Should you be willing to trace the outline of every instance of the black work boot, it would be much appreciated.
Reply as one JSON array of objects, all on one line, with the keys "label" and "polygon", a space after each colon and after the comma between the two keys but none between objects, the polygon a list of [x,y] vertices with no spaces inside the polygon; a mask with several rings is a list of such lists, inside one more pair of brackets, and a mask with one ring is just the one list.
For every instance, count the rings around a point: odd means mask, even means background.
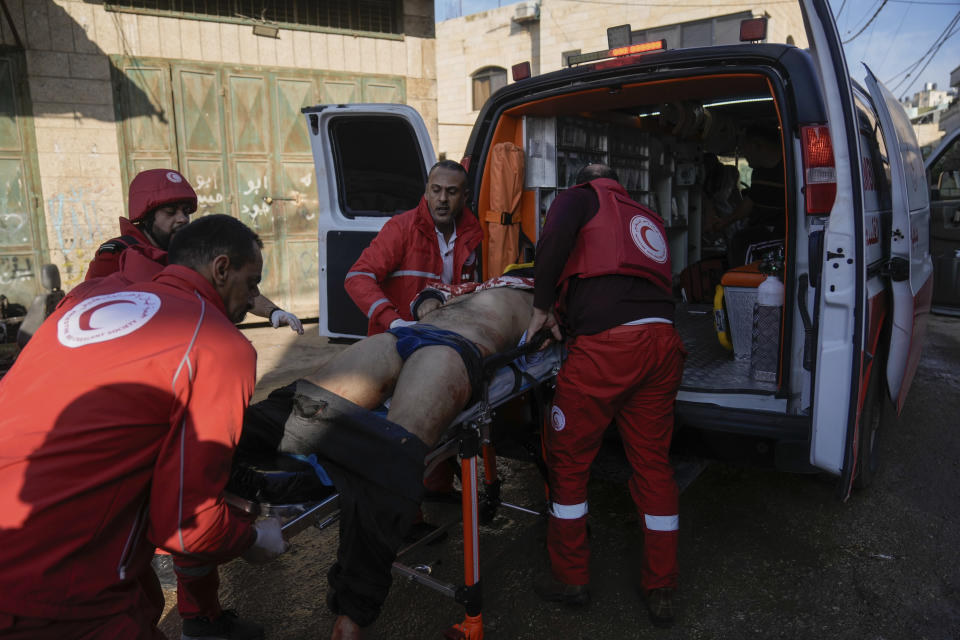
[{"label": "black work boot", "polygon": [[181,640],[264,640],[264,630],[260,625],[241,619],[234,610],[224,610],[218,618],[212,620],[205,617],[185,618],[182,622]]},{"label": "black work boot", "polygon": [[565,606],[576,607],[588,605],[590,597],[588,585],[572,585],[563,583],[550,576],[546,576],[535,583],[533,589],[538,596],[547,601],[559,603]]},{"label": "black work boot", "polygon": [[652,590],[646,593],[645,598],[647,608],[650,620],[655,627],[662,628],[670,628],[674,623],[674,606],[673,602],[675,589],[667,587]]}]

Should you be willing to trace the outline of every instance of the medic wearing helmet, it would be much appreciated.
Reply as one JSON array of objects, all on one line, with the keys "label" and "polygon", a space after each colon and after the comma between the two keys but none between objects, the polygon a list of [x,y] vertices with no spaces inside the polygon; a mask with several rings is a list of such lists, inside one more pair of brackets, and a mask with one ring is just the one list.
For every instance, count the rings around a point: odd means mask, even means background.
[{"label": "medic wearing helmet", "polygon": [[119,270],[119,257],[127,248],[132,249],[160,265],[166,265],[169,242],[177,230],[189,222],[189,215],[197,211],[198,199],[193,188],[179,172],[168,169],[151,169],[139,173],[129,185],[129,218],[119,218],[121,236],[102,243],[90,265],[84,280],[107,276]]},{"label": "medic wearing helmet", "polygon": [[[167,251],[171,239],[178,230],[189,222],[189,216],[198,209],[198,195],[183,175],[172,169],[150,169],[138,173],[130,184],[128,194],[129,218],[119,218],[121,235],[101,244],[89,266],[85,281],[110,275],[120,270],[121,258],[124,254],[124,274],[132,281],[151,280],[167,263]],[[254,315],[269,319],[274,328],[284,325],[303,335],[302,323],[295,315],[283,310],[261,294],[250,311]]]}]

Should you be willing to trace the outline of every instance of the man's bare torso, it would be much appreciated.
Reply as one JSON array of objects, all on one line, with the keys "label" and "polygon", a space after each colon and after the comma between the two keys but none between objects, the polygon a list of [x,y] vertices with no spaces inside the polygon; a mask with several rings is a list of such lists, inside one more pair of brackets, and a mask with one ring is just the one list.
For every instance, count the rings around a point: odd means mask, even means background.
[{"label": "man's bare torso", "polygon": [[532,291],[503,287],[483,290],[472,294],[451,299],[443,306],[425,316],[421,321],[440,328],[456,332],[475,343],[484,357],[516,346],[526,327],[531,313],[533,296]]}]

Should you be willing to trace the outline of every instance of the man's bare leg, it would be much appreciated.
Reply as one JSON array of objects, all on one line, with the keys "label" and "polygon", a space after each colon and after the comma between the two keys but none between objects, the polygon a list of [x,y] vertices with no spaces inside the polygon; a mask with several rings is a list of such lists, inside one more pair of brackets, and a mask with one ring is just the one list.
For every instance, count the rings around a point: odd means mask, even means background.
[{"label": "man's bare leg", "polygon": [[369,409],[375,408],[394,393],[394,385],[404,364],[395,347],[396,339],[391,334],[378,334],[355,343],[337,355],[317,372],[305,377],[306,380],[362,407]]},{"label": "man's bare leg", "polygon": [[331,638],[331,640],[362,640],[364,636],[362,629],[351,619],[348,616],[341,614],[336,619]]},{"label": "man's bare leg", "polygon": [[419,349],[409,356],[403,367],[396,384],[387,419],[400,425],[418,437],[429,447],[435,446],[445,430],[464,407],[471,395],[470,383],[461,356],[453,349],[446,346],[427,346]]}]

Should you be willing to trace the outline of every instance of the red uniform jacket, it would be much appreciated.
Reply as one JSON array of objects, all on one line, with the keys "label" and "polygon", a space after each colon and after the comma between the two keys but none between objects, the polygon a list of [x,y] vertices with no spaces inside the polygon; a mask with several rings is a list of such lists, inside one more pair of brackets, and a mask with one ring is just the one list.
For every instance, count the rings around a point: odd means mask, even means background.
[{"label": "red uniform jacket", "polygon": [[43,323],[0,384],[0,525],[0,611],[28,617],[53,618],[99,617],[130,608],[138,592],[136,576],[149,569],[154,546],[212,563],[230,560],[249,548],[256,536],[248,521],[238,517],[221,499],[245,410],[254,388],[256,354],[251,344],[228,319],[222,301],[210,284],[193,270],[173,264],[151,281],[120,288],[105,286],[58,309]]},{"label": "red uniform jacket", "polygon": [[[110,240],[104,243],[99,247],[95,256],[91,261],[84,279],[89,280],[110,275],[118,270],[120,257],[128,247],[148,261],[164,266],[167,264],[167,251],[154,246],[148,237],[128,219],[123,217],[119,218],[121,236]],[[132,237],[132,242],[122,236]],[[152,274],[143,279],[149,279]]]},{"label": "red uniform jacket", "polygon": [[[380,333],[389,328],[390,323],[399,318],[411,320],[410,303],[427,284],[440,281],[443,266],[438,243],[436,228],[424,198],[417,207],[390,219],[347,273],[344,286],[353,301],[369,318],[368,335]],[[456,238],[453,257],[454,267],[453,284],[479,279],[479,266],[475,251],[482,241],[482,230],[475,216],[465,208],[456,224]]]},{"label": "red uniform jacket", "polygon": [[601,178],[575,188],[592,188],[597,192],[599,203],[597,214],[581,229],[557,284],[561,286],[571,277],[587,278],[615,274],[646,278],[667,292],[671,293],[672,275],[668,244],[662,219],[657,214],[630,199],[621,185],[613,180]]}]

